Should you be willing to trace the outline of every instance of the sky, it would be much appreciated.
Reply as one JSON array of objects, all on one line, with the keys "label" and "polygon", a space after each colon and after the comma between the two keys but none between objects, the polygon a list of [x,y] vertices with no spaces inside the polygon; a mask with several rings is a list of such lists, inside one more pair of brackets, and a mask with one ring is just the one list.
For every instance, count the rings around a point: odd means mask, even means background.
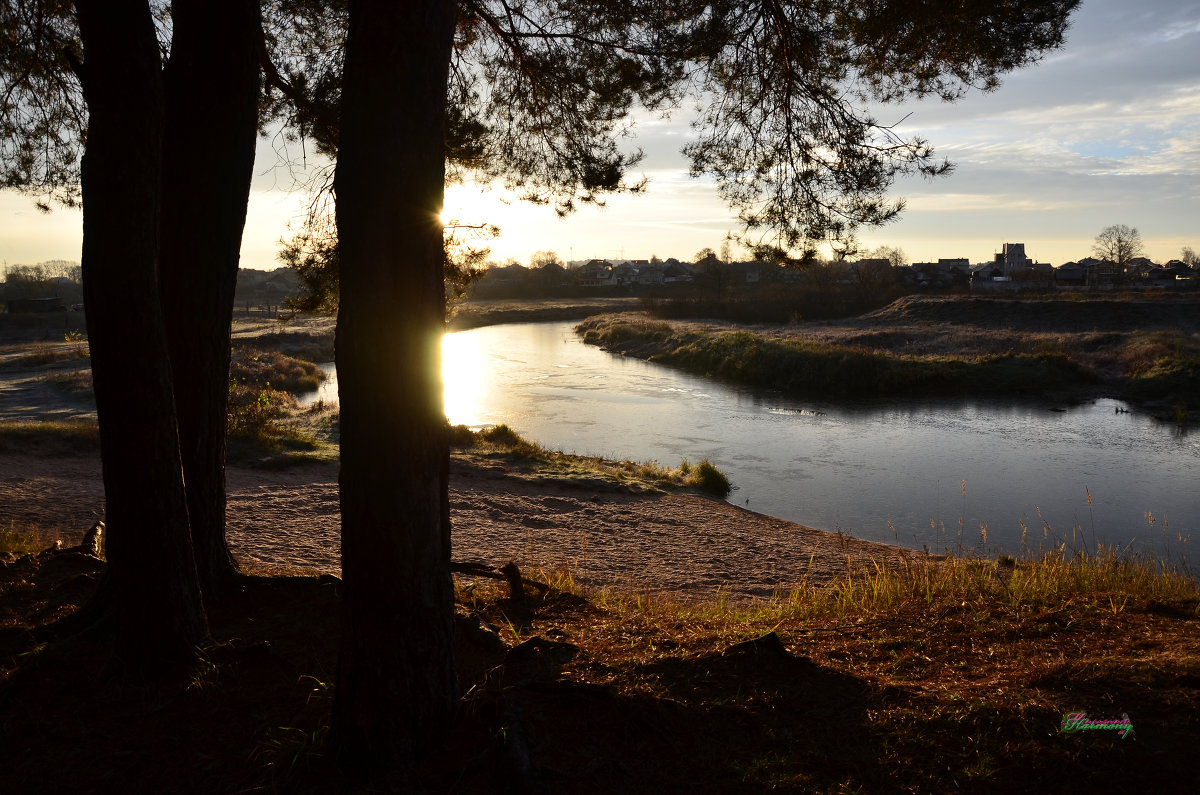
[{"label": "sky", "polygon": [[[931,181],[917,177],[897,182],[889,195],[906,198],[907,208],[899,221],[858,233],[862,249],[898,245],[913,262],[962,257],[985,262],[1007,242],[1025,244],[1029,257],[1056,265],[1090,255],[1095,236],[1107,225],[1124,224],[1139,229],[1147,256],[1160,263],[1179,256],[1182,246],[1200,249],[1200,0],[1085,0],[1074,16],[1065,46],[1034,66],[1008,75],[1000,89],[987,95],[976,91],[954,104],[926,101],[872,109],[882,124],[903,120],[897,131],[926,138],[957,167],[952,175]],[[719,248],[727,233],[739,230],[734,215],[722,204],[711,181],[691,179],[680,150],[690,131],[685,118],[640,119],[632,143],[646,154],[639,168],[650,179],[647,193],[609,198],[606,208],[584,208],[562,220],[550,209],[507,200],[503,191],[454,186],[448,192],[444,217],[500,225],[501,237],[490,242],[493,260],[527,262],[534,251],[552,250],[565,260],[667,257],[691,260],[702,247]],[[278,139],[260,141],[242,253],[242,267],[277,268],[278,241],[301,219],[308,199],[277,160]],[[76,210],[39,214],[28,197],[0,191],[0,265],[26,264],[54,259],[79,260],[82,218]]]}]

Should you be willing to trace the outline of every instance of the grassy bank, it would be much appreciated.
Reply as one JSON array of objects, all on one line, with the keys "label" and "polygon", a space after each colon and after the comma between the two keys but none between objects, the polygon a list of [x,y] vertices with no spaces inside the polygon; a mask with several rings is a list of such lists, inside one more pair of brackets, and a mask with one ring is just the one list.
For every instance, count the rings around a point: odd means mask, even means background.
[{"label": "grassy bank", "polygon": [[301,409],[295,395],[316,390],[326,375],[314,363],[277,351],[248,346],[234,347],[230,371],[229,399],[226,426],[229,459],[233,462],[277,466],[309,460],[331,460],[336,458],[336,412],[320,404]]},{"label": "grassy bank", "polygon": [[1200,338],[1184,331],[1153,330],[1060,332],[1005,330],[997,333],[936,323],[917,327],[865,321],[854,327],[738,329],[727,325],[653,322],[630,314],[591,318],[576,328],[586,342],[611,351],[668,364],[696,373],[751,386],[808,395],[843,397],[1032,396],[1069,401],[1100,393],[1135,401],[1159,403],[1186,422],[1188,407],[1200,407]]},{"label": "grassy bank", "polygon": [[[693,491],[723,498],[733,489],[727,477],[706,459],[694,464],[684,460],[676,468],[665,467],[656,462],[618,461],[551,450],[524,439],[503,424],[476,432],[462,425],[449,429],[453,459],[459,463],[527,481],[631,493],[658,493],[668,491]],[[227,430],[229,463],[274,468],[310,462],[333,461],[338,457],[339,411],[319,403],[300,408],[292,394],[266,387],[244,385],[231,391]],[[100,451],[97,421],[93,419],[0,422],[0,452],[32,452],[47,456],[95,455]]]},{"label": "grassy bank", "polygon": [[[1200,599],[1195,583],[1152,561],[1121,559],[1104,550],[1098,556],[1053,555],[1003,564],[969,559],[852,571],[826,585],[801,586],[770,601],[735,604],[719,593],[707,601],[679,603],[669,595],[580,590],[566,571],[543,574],[548,592],[529,592],[520,607],[490,580],[459,579],[456,651],[464,709],[446,756],[425,767],[415,788],[431,791],[678,792],[980,792],[1076,791],[1101,780],[1110,791],[1181,791],[1195,782],[1189,756],[1200,738]],[[339,773],[326,749],[339,635],[340,584],[331,578],[266,577],[251,580],[210,613],[214,641],[206,665],[191,678],[137,689],[114,682],[93,686],[108,649],[97,635],[46,645],[23,632],[84,601],[103,571],[99,561],[47,554],[9,563],[0,573],[7,610],[0,619],[0,697],[5,705],[0,763],[14,788],[66,791],[89,779],[122,791],[165,791],[184,783],[204,791],[365,792],[370,784]],[[1067,715],[1081,712],[1096,720],[1127,717],[1134,733],[1060,730]]]},{"label": "grassy bank", "polygon": [[749,331],[676,330],[671,324],[609,316],[590,319],[577,327],[586,342],[612,351],[677,366],[694,373],[752,386],[805,394],[862,397],[929,396],[980,394],[1040,394],[1081,390],[1094,387],[1100,380],[1085,368],[1061,353],[995,354],[973,358],[905,355],[883,350],[810,341],[772,338]]},{"label": "grassy bank", "polygon": [[706,459],[694,465],[685,460],[676,468],[665,467],[656,462],[617,461],[550,450],[523,439],[505,424],[476,432],[462,425],[451,428],[451,443],[456,460],[525,480],[636,493],[693,490],[724,499],[732,489],[729,479]]}]

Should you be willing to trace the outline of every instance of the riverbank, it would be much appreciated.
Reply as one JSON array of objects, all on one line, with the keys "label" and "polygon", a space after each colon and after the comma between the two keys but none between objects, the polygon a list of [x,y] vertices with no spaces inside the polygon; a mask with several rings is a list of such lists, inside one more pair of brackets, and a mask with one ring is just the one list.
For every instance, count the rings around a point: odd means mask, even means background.
[{"label": "riverbank", "polygon": [[[460,578],[456,587],[455,654],[463,709],[444,756],[427,761],[409,788],[432,792],[814,792],[1070,792],[1097,780],[1113,791],[1186,791],[1195,778],[1189,755],[1200,739],[1200,599],[1194,582],[1108,555],[993,562],[968,560],[844,569],[838,577],[746,605],[719,592],[703,601],[681,602],[662,592],[587,588],[564,573],[531,573],[545,588],[528,588],[520,605],[492,581]],[[0,568],[0,767],[15,791],[67,792],[94,781],[105,791],[360,792],[395,789],[348,776],[335,765],[327,746],[340,635],[341,583],[336,577],[294,576],[295,570],[262,566],[208,611],[213,642],[193,675],[144,685],[98,678],[112,652],[103,631],[47,643],[34,630],[79,608],[103,576],[104,562],[77,550],[9,557]]]},{"label": "riverbank", "polygon": [[1187,422],[1200,406],[1200,301],[1046,301],[910,296],[872,313],[848,320],[775,326],[744,326],[718,321],[658,321],[641,314],[627,313],[589,318],[576,328],[586,342],[613,352],[671,365],[744,385],[806,395],[844,397],[1012,396],[1069,403],[1103,395],[1143,404],[1165,418]]},{"label": "riverbank", "polygon": [[[480,563],[497,568],[510,559],[527,571],[566,572],[582,585],[617,587],[624,591],[672,592],[682,599],[710,599],[719,589],[736,599],[765,598],[803,582],[824,582],[845,572],[847,565],[901,564],[927,557],[922,553],[826,532],[736,507],[723,501],[687,492],[622,488],[622,479],[598,477],[598,472],[530,472],[484,452],[453,457],[451,487],[452,554],[456,561]],[[227,534],[234,554],[244,565],[276,567],[310,575],[340,573],[340,520],[336,461],[317,461],[279,468],[228,466]],[[60,537],[67,546],[78,543],[86,529],[103,516],[103,486],[98,455],[28,455],[8,450],[0,458],[0,481],[6,490],[0,528],[13,527],[37,534],[47,546]]]}]

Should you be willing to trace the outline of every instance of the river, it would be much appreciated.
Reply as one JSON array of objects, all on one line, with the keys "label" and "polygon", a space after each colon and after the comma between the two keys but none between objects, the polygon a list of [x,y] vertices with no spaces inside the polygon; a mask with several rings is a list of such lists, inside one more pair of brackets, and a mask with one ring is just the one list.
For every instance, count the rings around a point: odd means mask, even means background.
[{"label": "river", "polygon": [[[1109,399],[1069,408],[981,401],[830,402],[798,399],[763,391],[738,388],[584,345],[573,332],[573,322],[497,325],[445,335],[446,413],[452,423],[479,426],[504,423],[546,447],[621,459],[654,460],[670,466],[707,457],[737,486],[728,501],[765,513],[823,529],[919,549],[1019,554],[1061,542],[1091,550],[1096,541],[1179,560],[1190,555],[1190,537],[1200,524],[1200,435],[1160,422]],[[336,400],[336,373],[327,365],[332,377],[312,399]]]}]

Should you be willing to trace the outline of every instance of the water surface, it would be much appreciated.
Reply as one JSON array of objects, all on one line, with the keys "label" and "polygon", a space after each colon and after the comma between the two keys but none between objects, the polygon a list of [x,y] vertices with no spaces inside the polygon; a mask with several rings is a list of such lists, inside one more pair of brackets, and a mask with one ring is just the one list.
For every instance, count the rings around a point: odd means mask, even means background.
[{"label": "water surface", "polygon": [[[737,486],[729,502],[811,526],[932,551],[959,548],[1016,553],[1062,540],[1091,548],[1093,540],[1178,556],[1191,548],[1185,541],[1200,524],[1200,436],[1127,409],[1118,401],[1100,400],[1076,407],[973,401],[838,402],[801,400],[759,390],[742,389],[583,345],[568,322],[493,326],[445,335],[446,412],[451,422],[477,426],[506,423],[530,439],[550,447],[619,459],[656,460],[667,465],[709,457]],[[336,395],[335,379],[323,386],[325,400]]]}]

